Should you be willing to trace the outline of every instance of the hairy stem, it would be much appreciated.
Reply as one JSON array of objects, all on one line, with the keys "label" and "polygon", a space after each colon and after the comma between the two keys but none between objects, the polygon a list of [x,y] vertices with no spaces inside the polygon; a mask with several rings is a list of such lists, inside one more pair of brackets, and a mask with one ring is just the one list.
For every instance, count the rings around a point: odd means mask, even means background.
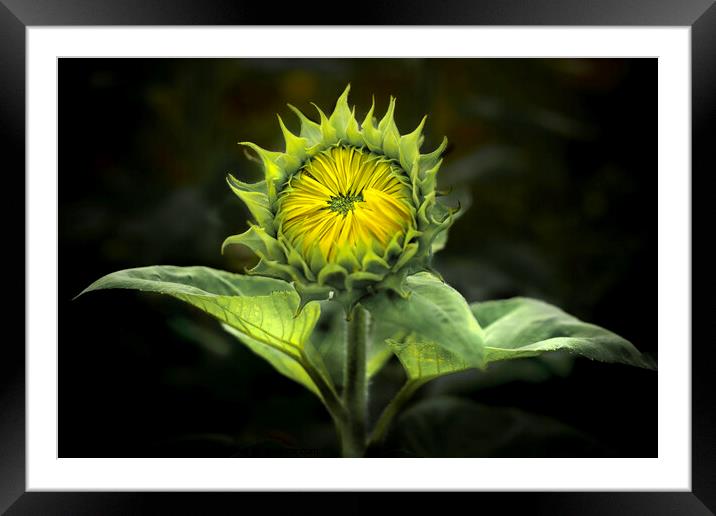
[{"label": "hairy stem", "polygon": [[368,312],[358,304],[349,316],[347,327],[345,373],[343,399],[346,415],[340,434],[342,446],[342,456],[347,457],[364,457],[366,446],[367,380],[366,369],[368,324]]}]

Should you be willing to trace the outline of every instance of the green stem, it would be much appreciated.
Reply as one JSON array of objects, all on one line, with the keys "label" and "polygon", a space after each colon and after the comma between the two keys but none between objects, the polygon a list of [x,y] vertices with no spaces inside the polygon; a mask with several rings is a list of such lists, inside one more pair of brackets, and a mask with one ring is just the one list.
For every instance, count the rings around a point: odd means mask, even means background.
[{"label": "green stem", "polygon": [[366,445],[367,379],[366,371],[367,345],[367,332],[368,312],[358,304],[349,316],[347,327],[346,346],[346,355],[343,400],[346,411],[346,417],[341,426],[340,436],[342,445],[342,456],[347,457],[364,457]]},{"label": "green stem", "polygon": [[408,380],[383,411],[376,424],[371,435],[370,440],[371,445],[381,443],[384,439],[391,423],[395,416],[412,396],[415,392],[424,382],[416,380]]}]

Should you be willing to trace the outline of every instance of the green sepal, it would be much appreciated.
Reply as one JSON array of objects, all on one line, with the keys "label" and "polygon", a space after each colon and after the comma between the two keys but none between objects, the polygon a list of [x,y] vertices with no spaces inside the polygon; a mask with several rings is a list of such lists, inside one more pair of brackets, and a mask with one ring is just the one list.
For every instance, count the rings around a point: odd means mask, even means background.
[{"label": "green sepal", "polygon": [[364,140],[362,136],[357,122],[355,118],[355,107],[354,107],[351,114],[351,117],[346,128],[346,142],[352,146],[359,148],[365,146]]},{"label": "green sepal", "polygon": [[372,249],[368,248],[363,255],[362,264],[362,269],[368,272],[384,276],[389,272],[391,268],[387,261],[376,254]]},{"label": "green sepal", "polygon": [[435,165],[424,172],[423,177],[420,184],[421,190],[427,192],[433,192],[437,195],[436,187],[437,183],[436,179],[437,173],[442,163],[442,159],[438,159]]},{"label": "green sepal", "polygon": [[388,109],[378,125],[378,129],[382,134],[382,146],[383,154],[392,159],[399,160],[400,134],[394,120],[394,113],[396,102],[395,98],[391,96]]},{"label": "green sepal", "polygon": [[287,177],[289,177],[302,166],[307,157],[306,148],[309,142],[304,138],[295,135],[287,129],[280,116],[281,115],[277,115],[278,121],[285,140],[285,152],[282,158]]},{"label": "green sepal", "polygon": [[380,282],[384,277],[384,275],[363,271],[360,271],[349,274],[346,283],[346,289],[349,291],[361,291],[376,283]]},{"label": "green sepal", "polygon": [[390,241],[386,246],[384,255],[384,259],[388,262],[392,262],[399,256],[402,251],[403,247],[400,243],[404,238],[400,235],[397,234],[392,237]]},{"label": "green sepal", "polygon": [[394,273],[387,275],[381,282],[382,291],[386,292],[390,292],[405,300],[409,299],[410,292],[406,287],[405,280],[407,276],[407,271],[401,270]]},{"label": "green sepal", "polygon": [[265,181],[252,184],[245,183],[237,179],[233,175],[228,174],[226,179],[231,189],[246,205],[255,221],[266,230],[270,234],[274,234],[274,217],[271,211]]},{"label": "green sepal", "polygon": [[419,175],[419,167],[416,162],[410,170],[409,175],[411,188],[411,192],[414,212],[418,212],[416,208],[420,206],[424,190],[423,190]]},{"label": "green sepal", "polygon": [[426,154],[420,155],[418,161],[420,166],[420,170],[424,172],[432,168],[437,164],[445,150],[447,146],[448,142],[447,137],[444,137],[440,145],[433,152]]},{"label": "green sepal", "polygon": [[[293,246],[283,249],[289,265],[301,271],[306,279],[309,281],[315,281],[316,277],[310,269],[310,268],[302,256]],[[282,239],[278,241],[281,243],[284,240]]]},{"label": "green sepal", "polygon": [[322,134],[322,146],[326,148],[337,143],[338,143],[338,139],[337,134],[335,127],[331,124],[323,111],[316,104],[312,103],[312,104],[316,109],[319,115],[320,119],[320,126]]},{"label": "green sepal", "polygon": [[325,285],[340,289],[345,287],[346,280],[348,276],[348,273],[344,267],[336,263],[327,263],[320,271],[318,275],[318,284],[322,286]]},{"label": "green sepal", "polygon": [[334,110],[329,119],[329,121],[335,130],[336,136],[339,140],[347,141],[347,129],[351,120],[355,121],[348,105],[347,99],[350,89],[350,85],[348,85],[338,99]]},{"label": "green sepal", "polygon": [[373,116],[375,104],[375,100],[373,99],[371,107],[361,125],[361,129],[364,142],[372,152],[382,152],[382,133],[375,125]]},{"label": "green sepal", "polygon": [[251,142],[239,142],[239,144],[251,148],[258,156],[264,170],[265,181],[267,186],[267,193],[269,197],[269,201],[272,203],[276,197],[277,187],[285,181],[287,173],[278,163],[284,153],[269,151]]},{"label": "green sepal", "polygon": [[308,261],[311,270],[314,274],[318,275],[323,269],[327,264],[326,260],[318,246],[314,246],[309,252]]},{"label": "green sepal", "polygon": [[394,267],[395,270],[399,270],[409,262],[415,257],[419,249],[419,245],[417,242],[413,242],[404,246],[403,250],[399,258]]},{"label": "green sepal", "polygon": [[298,117],[301,123],[300,136],[306,140],[309,146],[313,147],[321,143],[322,139],[322,135],[321,126],[308,118],[299,110],[294,106],[288,103],[288,106]]},{"label": "green sepal", "polygon": [[265,258],[261,258],[257,264],[251,269],[246,272],[253,275],[262,275],[270,277],[282,279],[291,282],[305,283],[306,279],[303,275],[301,271],[290,265],[274,260],[269,260]]},{"label": "green sepal", "polygon": [[280,246],[277,240],[267,233],[263,227],[252,224],[246,232],[239,234],[230,236],[224,240],[221,250],[224,254],[226,247],[233,245],[244,245],[260,256],[275,260],[280,259],[283,254]]},{"label": "green sepal", "polygon": [[432,208],[435,202],[435,193],[433,190],[423,197],[423,201],[418,210],[417,216],[418,228],[423,231],[431,225],[431,219],[429,215],[429,212]]},{"label": "green sepal", "polygon": [[330,298],[332,290],[330,287],[323,285],[323,286],[315,284],[307,284],[299,282],[295,282],[293,285],[300,299],[296,312],[297,317],[309,303],[313,301],[323,301]]},{"label": "green sepal", "polygon": [[414,165],[416,165],[420,155],[419,150],[420,145],[422,142],[422,131],[427,118],[427,116],[424,116],[417,128],[411,133],[400,137],[400,145],[399,149],[401,166],[406,171],[411,171]]},{"label": "green sepal", "polygon": [[356,271],[360,270],[361,265],[356,255],[351,248],[347,247],[342,247],[338,252],[336,256],[335,262],[344,268],[349,274]]}]

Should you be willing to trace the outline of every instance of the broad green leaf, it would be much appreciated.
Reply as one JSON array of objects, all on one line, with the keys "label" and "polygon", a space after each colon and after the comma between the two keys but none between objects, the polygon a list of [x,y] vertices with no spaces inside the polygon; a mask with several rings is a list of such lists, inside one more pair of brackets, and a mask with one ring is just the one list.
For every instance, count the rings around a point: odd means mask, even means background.
[{"label": "broad green leaf", "polygon": [[367,371],[370,378],[379,372],[388,361],[392,357],[394,353],[388,342],[393,336],[390,325],[383,324],[381,318],[371,317],[369,326],[370,340],[368,351],[368,356]]},{"label": "broad green leaf", "polygon": [[419,273],[407,278],[406,285],[409,296],[405,298],[384,293],[365,300],[363,304],[384,326],[382,330],[392,336],[386,340],[400,360],[411,380],[425,380],[444,374],[472,367],[483,368],[485,364],[482,331],[464,298],[455,290],[431,274]]},{"label": "broad green leaf", "polygon": [[242,275],[200,266],[185,267],[171,266],[151,266],[118,271],[104,276],[87,287],[80,295],[94,290],[119,288],[169,294],[243,296],[255,296],[266,295],[276,292],[291,292],[292,288],[289,284],[281,280],[266,277]]},{"label": "broad green leaf", "polygon": [[443,376],[430,383],[426,390],[426,395],[461,395],[476,392],[483,389],[493,389],[500,386],[516,382],[531,383],[543,382],[556,377],[564,378],[571,373],[576,356],[564,351],[556,351],[538,356],[516,360],[506,360],[489,363],[487,369],[481,371],[470,369]]},{"label": "broad green leaf", "polygon": [[101,289],[122,288],[167,294],[186,302],[213,316],[232,329],[231,333],[240,337],[245,344],[276,367],[279,372],[304,385],[317,394],[318,390],[302,363],[311,363],[325,376],[308,340],[321,312],[317,303],[308,304],[297,316],[299,296],[287,282],[269,278],[234,274],[204,267],[151,266],[115,272],[100,279],[85,289],[83,293]]},{"label": "broad green leaf", "polygon": [[[322,301],[321,306],[321,314],[320,319],[312,335],[311,340],[324,362],[335,386],[342,386],[344,377],[346,342],[346,326],[345,312],[340,304],[334,301]],[[386,342],[386,336],[383,331],[383,325],[371,317],[370,324],[366,371],[369,377],[375,376],[393,354]]]},{"label": "broad green leaf", "polygon": [[411,381],[419,381],[423,382],[439,376],[464,370],[470,367],[467,362],[458,355],[448,350],[438,342],[426,339],[415,333],[409,333],[401,338],[387,340],[388,344],[394,351],[399,358]]},{"label": "broad green leaf", "polygon": [[471,308],[477,320],[484,329],[486,361],[490,362],[517,358],[538,356],[546,352],[563,350],[599,361],[622,363],[655,370],[654,361],[642,354],[628,341],[616,334],[598,326],[583,322],[552,305],[534,299],[517,297],[510,299],[471,304]]},{"label": "broad green leaf", "polygon": [[317,387],[301,363],[290,355],[250,337],[227,324],[223,323],[222,326],[226,331],[235,337],[255,353],[270,363],[278,372],[291,379],[303,385],[320,397],[321,396]]}]

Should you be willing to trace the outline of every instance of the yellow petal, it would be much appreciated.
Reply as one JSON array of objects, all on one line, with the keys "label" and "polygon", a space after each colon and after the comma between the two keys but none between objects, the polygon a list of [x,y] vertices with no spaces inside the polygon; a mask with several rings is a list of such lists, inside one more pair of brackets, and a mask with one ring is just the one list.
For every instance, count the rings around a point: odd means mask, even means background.
[{"label": "yellow petal", "polygon": [[317,247],[328,263],[333,262],[347,251],[357,254],[361,250],[384,249],[396,236],[400,237],[415,225],[407,179],[397,165],[385,158],[355,147],[334,147],[316,155],[291,179],[290,184],[279,196],[277,218],[281,225],[281,231],[308,259]]}]

